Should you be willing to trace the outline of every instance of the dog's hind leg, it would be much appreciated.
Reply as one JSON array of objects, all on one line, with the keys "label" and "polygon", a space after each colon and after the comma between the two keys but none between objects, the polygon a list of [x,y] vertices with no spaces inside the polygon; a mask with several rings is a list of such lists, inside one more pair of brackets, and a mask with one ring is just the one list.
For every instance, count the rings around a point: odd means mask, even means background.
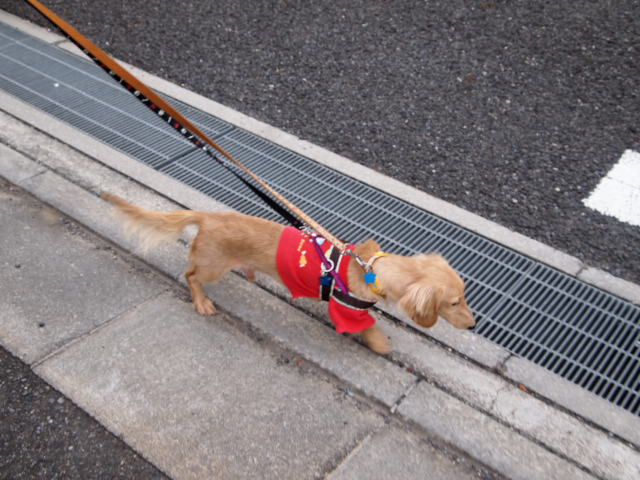
[{"label": "dog's hind leg", "polygon": [[373,325],[360,333],[366,345],[375,352],[384,355],[391,353],[391,346],[388,337],[384,333],[377,325]]},{"label": "dog's hind leg", "polygon": [[215,283],[229,270],[225,268],[217,270],[205,269],[195,266],[193,266],[185,272],[185,277],[190,290],[191,295],[194,307],[199,314],[204,315],[213,315],[218,312],[214,304],[206,295],[204,291],[203,284],[208,283]]}]

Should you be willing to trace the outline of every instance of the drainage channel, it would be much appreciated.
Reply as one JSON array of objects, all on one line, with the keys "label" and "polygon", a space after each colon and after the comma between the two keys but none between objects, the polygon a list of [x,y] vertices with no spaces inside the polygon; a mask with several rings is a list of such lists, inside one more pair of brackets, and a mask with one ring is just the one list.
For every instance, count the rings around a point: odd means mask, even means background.
[{"label": "drainage channel", "polygon": [[[167,99],[233,155],[338,236],[355,242],[370,237],[377,238],[385,249],[400,254],[434,251],[442,253],[466,280],[468,300],[479,320],[475,332],[532,361],[635,414],[640,414],[640,308],[384,193],[173,99]],[[241,212],[275,220],[280,219],[257,199],[234,177],[181,137],[92,63],[54,46],[49,45],[0,22],[0,87],[7,92],[123,152],[148,166],[168,175]]]}]

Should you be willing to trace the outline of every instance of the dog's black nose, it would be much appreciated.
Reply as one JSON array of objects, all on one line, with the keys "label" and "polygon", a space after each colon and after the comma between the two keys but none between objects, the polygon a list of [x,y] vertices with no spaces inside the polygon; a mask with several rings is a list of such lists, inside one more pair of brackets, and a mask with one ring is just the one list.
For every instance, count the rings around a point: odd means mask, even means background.
[{"label": "dog's black nose", "polygon": [[469,327],[468,326],[468,330],[474,331],[472,330],[474,330],[476,325],[475,324],[473,325]]}]

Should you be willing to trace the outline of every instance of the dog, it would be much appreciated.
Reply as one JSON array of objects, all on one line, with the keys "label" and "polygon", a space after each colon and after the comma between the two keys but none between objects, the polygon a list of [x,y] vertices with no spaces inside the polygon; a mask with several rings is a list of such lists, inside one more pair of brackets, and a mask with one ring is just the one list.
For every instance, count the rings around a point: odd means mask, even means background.
[{"label": "dog", "polygon": [[[214,304],[205,294],[203,284],[217,282],[225,273],[238,268],[244,271],[248,280],[255,281],[255,272],[266,274],[288,287],[294,297],[303,296],[318,298],[321,270],[320,254],[311,242],[322,243],[322,253],[329,257],[330,243],[304,232],[269,220],[233,212],[213,212],[182,210],[166,213],[150,210],[134,205],[115,195],[103,192],[102,197],[113,204],[123,219],[128,236],[138,236],[144,251],[162,242],[176,240],[187,225],[197,225],[199,230],[192,244],[189,255],[189,268],[184,272],[195,310],[201,315],[213,315],[217,312]],[[464,295],[465,285],[462,279],[443,257],[437,254],[420,254],[409,256],[380,253],[380,245],[372,239],[353,247],[354,252],[365,262],[376,279],[375,286],[365,280],[365,268],[348,256],[341,256],[339,272],[356,304],[355,308],[332,296],[329,302],[329,312],[338,332],[359,333],[370,350],[380,354],[391,353],[390,342],[365,308],[378,301],[395,302],[414,322],[423,327],[432,327],[440,316],[457,328],[466,329],[475,326],[474,317]]]}]

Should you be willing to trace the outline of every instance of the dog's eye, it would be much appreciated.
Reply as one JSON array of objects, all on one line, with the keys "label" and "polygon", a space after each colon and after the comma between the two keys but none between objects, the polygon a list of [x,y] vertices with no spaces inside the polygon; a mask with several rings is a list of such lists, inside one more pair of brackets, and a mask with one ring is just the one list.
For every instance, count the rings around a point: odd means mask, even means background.
[{"label": "dog's eye", "polygon": [[459,305],[460,303],[460,301],[456,301],[452,303],[451,306],[454,307]]}]

